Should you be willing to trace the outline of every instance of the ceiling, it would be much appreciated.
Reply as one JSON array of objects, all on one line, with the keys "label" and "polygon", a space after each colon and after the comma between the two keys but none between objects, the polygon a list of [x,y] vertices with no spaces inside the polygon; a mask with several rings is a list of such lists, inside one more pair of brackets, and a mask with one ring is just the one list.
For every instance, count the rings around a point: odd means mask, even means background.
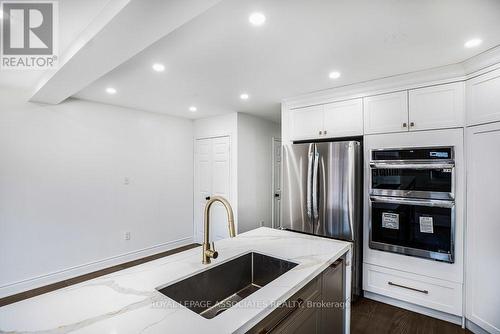
[{"label": "ceiling", "polygon": [[[456,63],[464,60],[500,44],[500,1],[496,0],[294,0],[223,0],[167,34],[124,62],[119,61],[104,75],[95,76],[87,87],[71,94],[77,98],[190,118],[200,118],[237,111],[249,113],[276,121],[280,119],[280,102],[283,98],[314,91]],[[63,48],[103,6],[103,2],[96,0],[62,0],[61,5],[61,31],[63,35]],[[255,28],[248,21],[249,14],[257,11],[263,13],[267,19],[264,25]],[[470,49],[464,48],[464,42],[477,36],[484,41],[480,46]],[[160,73],[153,71],[151,67],[154,62],[165,64],[166,70]],[[341,78],[331,80],[327,74],[334,70],[341,71]],[[126,39],[130,32],[119,30],[115,38]],[[118,93],[112,95],[106,94],[106,87],[114,87]],[[251,97],[243,102],[239,97],[241,93],[248,93]],[[147,3],[136,1],[134,5],[147,7]],[[197,112],[189,112],[189,106],[197,106]],[[92,70],[83,68],[79,72]]]},{"label": "ceiling", "polygon": [[[59,46],[61,53],[70,47],[73,42],[87,27],[92,20],[101,12],[108,2],[107,0],[58,0],[59,8]],[[10,70],[2,70],[0,73],[0,86],[6,86],[24,89],[33,89],[35,85],[39,82],[40,78],[45,75],[47,71],[33,70],[16,71]]]}]

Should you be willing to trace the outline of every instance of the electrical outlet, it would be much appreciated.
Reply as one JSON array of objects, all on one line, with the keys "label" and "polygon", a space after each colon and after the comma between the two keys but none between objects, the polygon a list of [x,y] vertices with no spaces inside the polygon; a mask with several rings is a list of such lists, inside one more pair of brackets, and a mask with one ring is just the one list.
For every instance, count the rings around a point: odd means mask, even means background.
[{"label": "electrical outlet", "polygon": [[128,241],[131,239],[131,232],[128,231],[124,233],[124,238],[127,242]]}]

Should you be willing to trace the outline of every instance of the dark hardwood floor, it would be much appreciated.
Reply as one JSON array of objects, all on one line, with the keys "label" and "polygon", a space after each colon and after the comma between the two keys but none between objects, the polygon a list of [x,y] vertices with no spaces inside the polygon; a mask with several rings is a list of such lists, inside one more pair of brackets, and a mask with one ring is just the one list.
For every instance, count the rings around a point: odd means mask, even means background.
[{"label": "dark hardwood floor", "polygon": [[190,244],[185,246],[184,246],[135,260],[124,263],[89,273],[41,287],[2,298],[0,298],[0,307],[33,297],[82,282],[121,270],[154,260],[200,246],[199,244]]},{"label": "dark hardwood floor", "polygon": [[398,334],[471,334],[471,332],[463,329],[457,325],[393,306],[365,298],[361,298],[352,304],[351,334],[375,334],[379,333]]}]

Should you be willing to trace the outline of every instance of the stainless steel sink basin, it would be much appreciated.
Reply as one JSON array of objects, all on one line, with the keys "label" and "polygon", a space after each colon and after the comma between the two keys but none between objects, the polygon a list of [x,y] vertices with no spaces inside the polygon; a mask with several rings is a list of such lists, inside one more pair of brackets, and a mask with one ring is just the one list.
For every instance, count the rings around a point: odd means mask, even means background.
[{"label": "stainless steel sink basin", "polygon": [[252,252],[244,255],[171,285],[158,289],[158,291],[204,317],[210,319],[216,316],[296,266],[298,264]]}]

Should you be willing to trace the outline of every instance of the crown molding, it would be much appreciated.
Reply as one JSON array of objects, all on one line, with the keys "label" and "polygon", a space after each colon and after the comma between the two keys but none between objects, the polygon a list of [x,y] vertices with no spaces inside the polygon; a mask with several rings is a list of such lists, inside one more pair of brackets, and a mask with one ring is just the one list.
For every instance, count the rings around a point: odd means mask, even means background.
[{"label": "crown molding", "polygon": [[409,89],[413,89],[454,82],[463,81],[499,68],[500,68],[500,45],[459,63],[413,72],[371,80],[304,94],[283,99],[282,102],[286,109],[291,109],[320,104],[342,101]]}]

